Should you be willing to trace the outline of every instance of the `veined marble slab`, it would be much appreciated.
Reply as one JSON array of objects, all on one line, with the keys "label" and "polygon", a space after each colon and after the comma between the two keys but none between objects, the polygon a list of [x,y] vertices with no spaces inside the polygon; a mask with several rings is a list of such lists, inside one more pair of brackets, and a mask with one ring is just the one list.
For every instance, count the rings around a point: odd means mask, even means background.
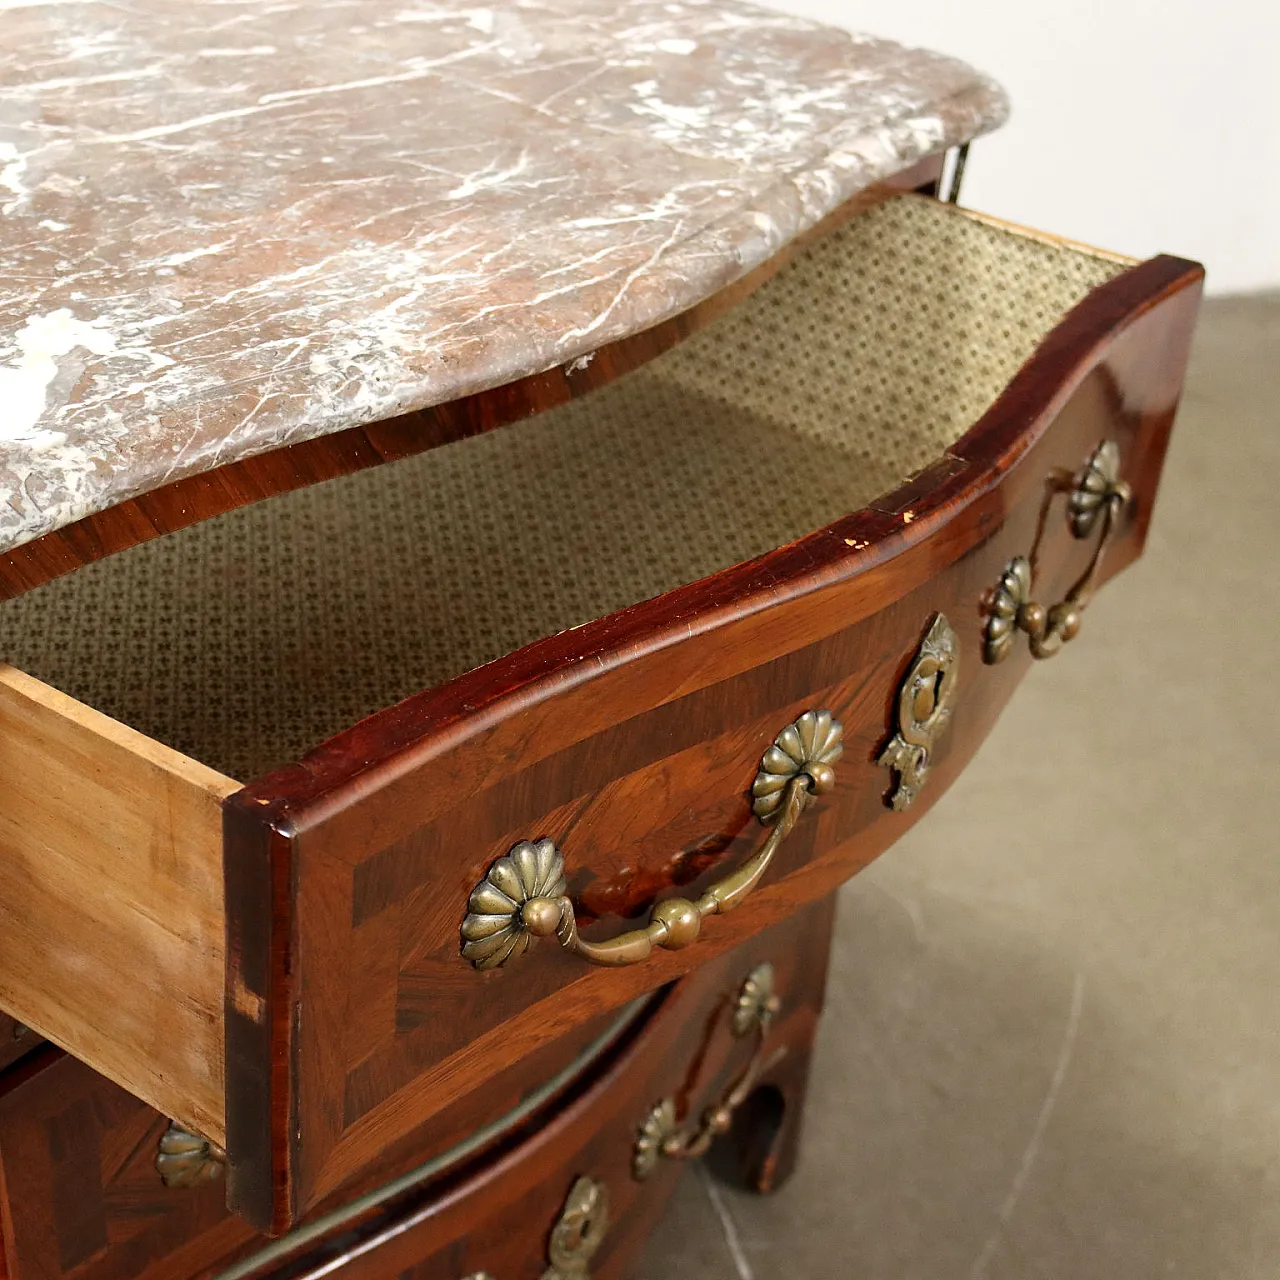
[{"label": "veined marble slab", "polygon": [[999,125],[1006,100],[994,83],[958,62],[728,0],[503,0],[490,5],[428,0],[0,0],[0,551],[175,479],[283,445],[456,398],[579,358],[605,343],[678,314],[743,274],[860,189],[922,157]]}]

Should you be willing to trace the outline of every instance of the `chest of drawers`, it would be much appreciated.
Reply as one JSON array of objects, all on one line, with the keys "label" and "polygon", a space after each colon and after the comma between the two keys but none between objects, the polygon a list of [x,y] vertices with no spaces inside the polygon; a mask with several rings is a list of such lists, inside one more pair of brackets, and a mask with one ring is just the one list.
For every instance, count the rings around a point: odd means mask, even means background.
[{"label": "chest of drawers", "polygon": [[[966,764],[1027,669],[1086,632],[1091,593],[1142,550],[1185,363],[1202,272],[1174,257],[1135,262],[957,208],[947,154],[1003,118],[1000,91],[963,65],[745,8],[652,14],[640,3],[586,14],[588,36],[553,9],[369,9],[368,22],[248,11],[266,73],[241,41],[213,55],[189,15],[114,20],[118,81],[145,87],[95,102],[88,76],[45,99],[19,170],[0,256],[16,281],[3,296],[10,397],[0,620],[0,1008],[49,1042],[10,1067],[0,1112],[9,1270],[25,1276],[364,1275],[622,1275],[679,1162],[733,1129],[755,1181],[770,1186],[793,1159],[806,1056],[820,1000],[831,892],[912,825]],[[108,29],[89,5],[74,21],[35,8],[0,17],[51,57]],[[68,147],[98,205],[39,166]],[[208,66],[242,58],[238,80]]]}]

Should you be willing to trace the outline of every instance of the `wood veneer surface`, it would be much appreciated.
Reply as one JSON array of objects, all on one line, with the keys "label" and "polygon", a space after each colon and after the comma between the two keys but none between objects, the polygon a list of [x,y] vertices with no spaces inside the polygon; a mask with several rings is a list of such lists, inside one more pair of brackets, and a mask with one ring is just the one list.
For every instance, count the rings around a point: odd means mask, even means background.
[{"label": "wood veneer surface", "polygon": [[[1139,553],[1177,400],[1202,273],[1195,264],[1160,257],[1134,267],[1094,291],[1057,326],[980,422],[926,473],[812,536],[636,607],[544,640],[378,714],[227,800],[227,904],[242,928],[228,955],[229,980],[257,996],[254,1018],[228,1006],[229,1195],[251,1221],[279,1229],[377,1155],[386,1140],[434,1112],[441,1083],[483,1080],[498,1053],[514,1053],[706,961],[849,877],[927,812],[984,737],[1031,660],[1025,648],[995,668],[980,659],[982,602],[1010,556],[1030,548],[1051,477],[1079,467],[1101,438],[1117,439],[1135,501],[1106,560],[1109,576]],[[545,833],[567,851],[573,900],[616,916],[640,911],[668,883],[695,895],[757,843],[744,797],[764,743],[806,707],[830,706],[846,724],[836,790],[780,849],[767,882],[686,951],[653,953],[642,967],[593,970],[555,947],[539,948],[511,970],[470,975],[458,957],[458,915],[483,869],[515,840]],[[924,794],[903,814],[886,807],[887,772],[876,763],[892,727],[895,690],[932,614],[951,616],[960,638],[965,685]],[[1038,554],[1037,585],[1053,600],[1080,574],[1091,550],[1060,524]],[[349,1020],[358,989],[361,1025]]]}]

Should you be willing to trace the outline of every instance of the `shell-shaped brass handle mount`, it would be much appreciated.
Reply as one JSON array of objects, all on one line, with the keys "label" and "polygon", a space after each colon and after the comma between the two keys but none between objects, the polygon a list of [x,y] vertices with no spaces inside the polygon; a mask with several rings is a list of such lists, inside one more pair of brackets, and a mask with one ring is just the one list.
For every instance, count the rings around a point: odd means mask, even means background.
[{"label": "shell-shaped brass handle mount", "polygon": [[[1010,559],[989,596],[983,635],[983,660],[988,664],[996,664],[1008,658],[1020,633],[1027,635],[1030,651],[1036,660],[1053,656],[1079,633],[1083,613],[1094,593],[1103,558],[1119,525],[1120,517],[1132,501],[1132,490],[1119,476],[1120,451],[1115,441],[1105,440],[1098,445],[1078,473],[1052,477],[1031,554]],[[1101,522],[1097,543],[1089,564],[1061,601],[1046,606],[1033,599],[1037,556],[1052,498],[1059,492],[1068,492],[1067,519],[1072,535],[1079,540],[1091,536]]]},{"label": "shell-shaped brass handle mount", "polygon": [[161,1138],[155,1160],[155,1167],[165,1186],[171,1189],[186,1189],[216,1180],[222,1176],[226,1161],[226,1155],[222,1148],[203,1137],[172,1121]]},{"label": "shell-shaped brass handle mount", "polygon": [[580,937],[572,901],[566,895],[564,856],[550,839],[520,842],[493,863],[471,893],[461,929],[462,955],[478,970],[496,969],[527,950],[535,939],[556,935],[564,948],[593,963],[616,968],[646,959],[656,947],[677,951],[698,939],[704,918],[733,910],[756,886],[812,796],[829,793],[835,785],[834,765],[843,752],[843,728],[828,710],[808,711],[785,728],[765,753],[751,789],[753,814],[771,830],[760,849],[737,870],[708,888],[695,902],[675,896],[656,903],[647,925],[598,944]]},{"label": "shell-shaped brass handle mount", "polygon": [[640,1124],[632,1155],[632,1174],[637,1181],[646,1181],[658,1167],[662,1159],[695,1159],[706,1153],[715,1139],[729,1130],[736,1112],[752,1093],[764,1072],[776,1062],[780,1054],[765,1057],[770,1028],[782,1005],[774,990],[775,980],[773,966],[766,961],[752,970],[739,992],[731,1012],[730,1029],[735,1040],[754,1035],[757,1043],[749,1061],[730,1089],[704,1111],[696,1123],[680,1124],[676,1096],[668,1095],[653,1105]]}]

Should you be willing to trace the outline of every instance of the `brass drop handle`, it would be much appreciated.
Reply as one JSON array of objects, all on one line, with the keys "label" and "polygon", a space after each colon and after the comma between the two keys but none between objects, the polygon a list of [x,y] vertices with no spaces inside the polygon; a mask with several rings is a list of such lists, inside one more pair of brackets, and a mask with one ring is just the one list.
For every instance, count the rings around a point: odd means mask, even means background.
[{"label": "brass drop handle", "polygon": [[656,904],[647,925],[602,942],[590,942],[579,935],[572,901],[567,897],[564,858],[551,840],[523,841],[494,862],[468,899],[468,911],[461,925],[462,955],[479,970],[496,969],[527,950],[534,939],[556,935],[564,948],[595,964],[616,967],[641,962],[657,947],[677,951],[698,939],[703,919],[732,910],[760,883],[778,848],[794,828],[810,797],[831,791],[836,780],[832,766],[842,753],[842,727],[827,710],[806,712],[781,732],[765,753],[751,790],[753,812],[760,822],[773,827],[759,850],[741,868],[714,884],[695,901],[674,897]]},{"label": "brass drop handle", "polygon": [[[1119,450],[1114,440],[1099,443],[1078,474],[1058,473],[1052,479],[1030,555],[1011,558],[990,595],[984,631],[983,660],[990,665],[1008,658],[1019,632],[1026,634],[1034,659],[1050,658],[1079,633],[1083,612],[1092,598],[1103,559],[1119,525],[1120,518],[1133,499],[1130,486],[1119,478]],[[1067,517],[1073,535],[1080,540],[1091,535],[1101,520],[1099,538],[1087,567],[1061,601],[1047,606],[1034,600],[1035,567],[1049,509],[1055,495],[1068,492]]]},{"label": "brass drop handle", "polygon": [[596,944],[581,937],[578,931],[573,903],[567,896],[535,897],[524,903],[521,910],[522,925],[534,938],[556,935],[564,948],[595,964],[617,968],[645,960],[655,947],[679,951],[698,939],[704,918],[730,911],[759,883],[779,846],[792,831],[811,792],[821,794],[834,787],[834,772],[829,765],[814,765],[812,774],[800,774],[787,783],[781,815],[758,852],[733,874],[714,884],[695,901],[677,897],[668,898],[654,906],[648,925]]},{"label": "brass drop handle", "polygon": [[708,1151],[716,1138],[730,1130],[734,1114],[750,1096],[763,1075],[777,1063],[785,1049],[766,1056],[769,1030],[781,1006],[775,991],[774,967],[765,961],[750,972],[735,1001],[729,1027],[736,1040],[755,1034],[756,1042],[752,1056],[737,1079],[719,1100],[705,1109],[697,1122],[684,1128],[678,1121],[676,1099],[668,1095],[655,1104],[642,1121],[632,1153],[632,1172],[637,1181],[647,1181],[662,1159],[683,1160],[699,1158]]}]

